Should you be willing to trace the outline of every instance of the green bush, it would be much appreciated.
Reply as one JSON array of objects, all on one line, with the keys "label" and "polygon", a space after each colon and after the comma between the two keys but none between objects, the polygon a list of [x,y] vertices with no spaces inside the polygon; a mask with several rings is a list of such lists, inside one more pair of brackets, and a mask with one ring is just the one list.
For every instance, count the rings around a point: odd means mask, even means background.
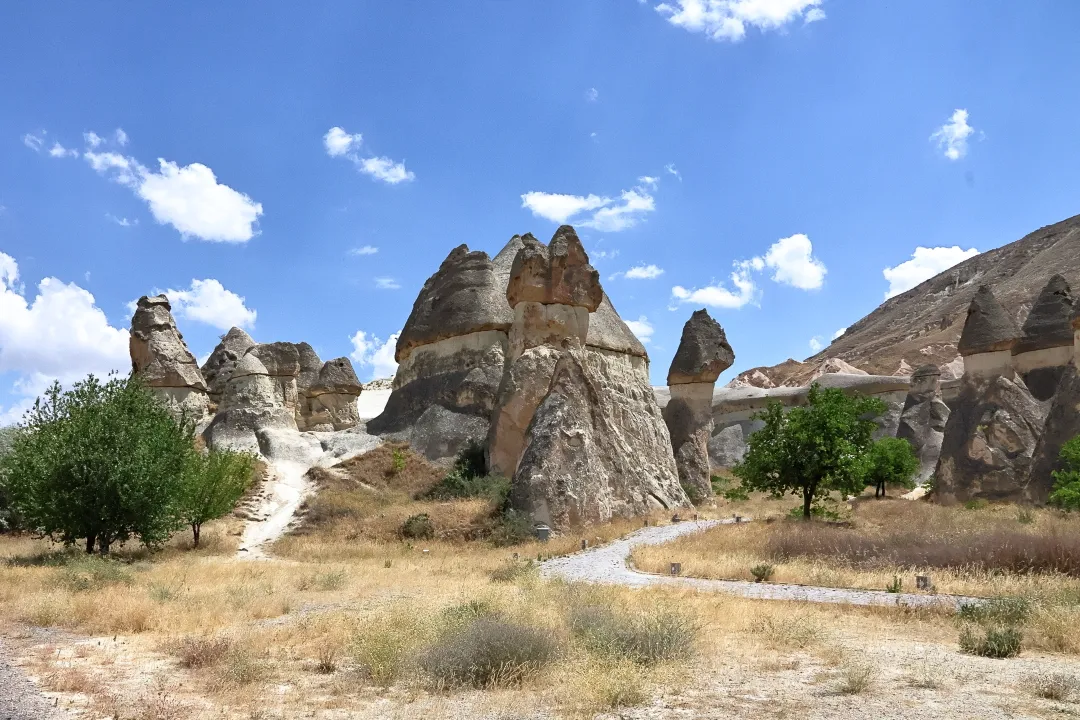
[{"label": "green bush", "polygon": [[864,457],[864,481],[866,485],[873,485],[884,490],[885,485],[898,485],[909,489],[915,487],[914,478],[919,469],[919,461],[911,445],[907,440],[891,437],[883,437],[872,444]]},{"label": "green bush", "polygon": [[503,508],[506,504],[511,488],[510,480],[500,476],[487,474],[483,447],[473,441],[459,452],[449,473],[438,483],[423,494],[422,499],[442,500],[444,501],[476,497],[487,497],[497,508]]},{"label": "green bush", "polygon": [[775,571],[775,566],[768,563],[762,563],[751,567],[750,572],[756,582],[768,581],[773,575]]},{"label": "green bush", "polygon": [[407,462],[407,456],[405,450],[401,448],[395,448],[392,450],[391,465],[391,474],[396,475],[403,471]]},{"label": "green bush", "polygon": [[612,659],[625,659],[643,665],[652,665],[663,661],[683,659],[693,655],[698,627],[690,616],[680,611],[660,609],[635,615],[617,611],[608,606],[588,605],[572,609],[569,619],[570,632],[590,651]]},{"label": "green bush", "polygon": [[500,513],[490,535],[490,539],[493,544],[500,547],[525,543],[534,540],[536,536],[534,524],[530,517],[525,513],[511,509],[506,509]]},{"label": "green bush", "polygon": [[985,625],[1021,625],[1027,622],[1034,609],[1030,600],[1022,597],[1002,596],[996,596],[983,601],[962,604],[958,609],[957,616],[960,620]]},{"label": "green bush", "polygon": [[557,656],[559,648],[553,634],[549,631],[513,622],[491,618],[481,618],[470,624],[452,629],[420,655],[419,665],[439,688],[469,687],[486,688],[513,685],[545,666]]},{"label": "green bush", "polygon": [[886,592],[890,593],[899,594],[902,590],[902,579],[898,576],[894,576],[892,581],[886,585]]},{"label": "green bush", "polygon": [[400,529],[400,533],[403,538],[416,539],[432,539],[435,535],[435,529],[429,517],[426,513],[422,513],[411,516],[405,520]]},{"label": "green bush", "polygon": [[1066,442],[1059,453],[1062,469],[1056,470],[1051,473],[1055,481],[1049,499],[1049,503],[1067,511],[1080,510],[1080,435]]},{"label": "green bush", "polygon": [[147,546],[161,545],[179,525],[181,489],[194,450],[192,422],[176,421],[136,379],[115,377],[104,384],[92,375],[65,391],[55,382],[27,413],[8,453],[0,459],[0,479],[11,504],[27,528],[69,545],[83,539],[87,552],[107,553],[113,544],[137,538]]},{"label": "green bush", "polygon": [[1013,626],[984,627],[976,626],[968,626],[962,629],[959,640],[960,649],[964,652],[975,655],[992,658],[1010,658],[1020,654],[1022,642],[1022,632],[1020,628]]},{"label": "green bush", "polygon": [[202,523],[228,514],[251,485],[255,467],[256,457],[248,453],[214,449],[204,454],[196,452],[192,454],[182,485],[180,499],[180,515],[184,522],[192,528],[194,547],[199,547]]}]

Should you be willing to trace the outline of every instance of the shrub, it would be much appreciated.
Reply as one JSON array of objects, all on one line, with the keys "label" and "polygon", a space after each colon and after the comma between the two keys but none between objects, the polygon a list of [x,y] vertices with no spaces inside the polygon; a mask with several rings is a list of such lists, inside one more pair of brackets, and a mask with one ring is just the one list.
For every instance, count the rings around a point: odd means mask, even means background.
[{"label": "shrub", "polygon": [[497,546],[506,546],[524,543],[535,539],[535,529],[531,518],[525,513],[511,509],[507,509],[500,513],[490,535],[490,540]]},{"label": "shrub", "polygon": [[434,527],[427,513],[422,513],[411,516],[405,520],[400,529],[400,533],[403,538],[414,539],[432,539],[435,534]]},{"label": "shrub", "polygon": [[1002,596],[996,596],[983,601],[963,604],[958,608],[957,615],[960,620],[985,625],[1022,625],[1030,618],[1033,609],[1032,604],[1028,599],[1022,597]]},{"label": "shrub", "polygon": [[902,579],[898,576],[894,576],[892,581],[886,585],[886,592],[891,593],[900,593],[902,589]]},{"label": "shrub", "polygon": [[756,582],[761,582],[769,580],[773,575],[775,571],[775,566],[767,563],[762,563],[751,567],[750,572]]},{"label": "shrub", "polygon": [[488,602],[483,600],[471,600],[447,607],[442,612],[442,620],[450,627],[470,623],[481,618],[495,617],[499,614],[496,608]]},{"label": "shrub", "polygon": [[337,668],[336,657],[337,659],[337,649],[331,646],[325,646],[320,649],[315,665],[316,672],[323,674],[331,674],[335,672]]},{"label": "shrub", "polygon": [[189,636],[179,641],[174,648],[174,653],[178,656],[181,667],[195,669],[215,666],[232,650],[232,643],[227,637]]},{"label": "shrub", "polygon": [[1020,652],[1022,641],[1022,633],[1020,629],[1014,626],[1005,626],[993,627],[967,626],[962,629],[959,639],[959,646],[962,651],[970,654],[993,658],[1008,658],[1017,656]]},{"label": "shrub", "polygon": [[490,577],[493,582],[514,582],[520,578],[529,576],[536,573],[536,566],[532,560],[527,560],[523,562],[512,560],[490,573]]},{"label": "shrub", "polygon": [[1027,525],[1033,524],[1035,521],[1035,515],[1029,508],[1020,508],[1017,513],[1017,519],[1020,524]]},{"label": "shrub", "polygon": [[1050,503],[1067,511],[1080,510],[1080,435],[1064,443],[1059,454],[1062,468],[1051,473],[1055,481],[1049,499]]},{"label": "shrub", "polygon": [[402,675],[412,665],[415,651],[427,637],[427,630],[422,617],[414,613],[392,612],[373,618],[361,627],[352,642],[352,653],[361,673],[378,685],[387,686]]},{"label": "shrub", "polygon": [[396,475],[405,469],[407,458],[405,451],[401,448],[395,448],[392,450],[391,463],[391,467],[390,471],[391,475]]},{"label": "shrub", "polygon": [[550,632],[521,624],[489,618],[482,618],[463,627],[453,629],[426,650],[420,657],[419,665],[439,688],[463,687],[489,688],[516,684],[554,659],[558,652],[557,643]]},{"label": "shrub", "polygon": [[0,477],[12,506],[28,528],[69,545],[84,539],[87,551],[107,553],[113,544],[135,537],[150,547],[162,544],[179,524],[179,502],[182,483],[194,450],[194,425],[187,421],[177,422],[135,378],[113,378],[104,384],[92,375],[65,392],[55,382],[25,415],[20,431],[15,434],[10,451],[0,459]]},{"label": "shrub", "polygon": [[802,612],[797,612],[792,614],[776,616],[768,615],[762,615],[752,621],[749,626],[750,632],[764,636],[770,643],[777,646],[803,649],[820,642],[825,638],[825,632],[815,615]]},{"label": "shrub", "polygon": [[836,687],[838,693],[847,695],[860,694],[868,689],[873,683],[876,670],[870,663],[855,662],[846,665],[841,669],[839,681]]},{"label": "shrub", "polygon": [[183,480],[180,497],[180,512],[182,520],[193,529],[193,547],[199,547],[201,528],[205,522],[224,516],[231,511],[250,486],[253,478],[257,457],[248,453],[214,449],[204,453],[193,453]]},{"label": "shrub", "polygon": [[1036,696],[1054,701],[1065,702],[1075,696],[1080,685],[1075,676],[1065,673],[1056,672],[1031,676],[1027,680],[1027,684]]},{"label": "shrub", "polygon": [[897,485],[907,488],[914,488],[913,478],[919,469],[919,461],[910,443],[906,440],[893,437],[885,437],[873,442],[864,457],[864,482],[868,485],[874,485],[882,490],[882,495],[886,485]]},{"label": "shrub", "polygon": [[684,613],[672,610],[656,610],[635,615],[619,612],[608,606],[588,605],[572,610],[569,620],[571,632],[592,652],[613,659],[624,659],[643,665],[651,665],[663,661],[687,658],[693,654],[698,628],[693,619]]}]

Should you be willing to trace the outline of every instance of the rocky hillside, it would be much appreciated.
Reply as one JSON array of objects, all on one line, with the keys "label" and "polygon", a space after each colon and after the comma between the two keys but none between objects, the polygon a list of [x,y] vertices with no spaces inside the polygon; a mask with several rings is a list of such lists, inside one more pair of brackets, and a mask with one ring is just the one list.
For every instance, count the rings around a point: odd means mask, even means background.
[{"label": "rocky hillside", "polygon": [[756,368],[741,373],[730,385],[765,387],[802,386],[824,372],[834,372],[835,361],[839,360],[869,373],[882,375],[907,374],[920,365],[930,362],[943,366],[943,380],[963,372],[956,347],[966,316],[966,310],[980,284],[988,284],[1004,307],[1021,326],[1038,293],[1053,274],[1062,273],[1074,289],[1080,288],[1080,219],[1079,215],[1038,230],[1014,242],[966,260],[900,295],[891,298],[871,313],[852,325],[826,349],[803,362],[788,360],[776,366]]}]

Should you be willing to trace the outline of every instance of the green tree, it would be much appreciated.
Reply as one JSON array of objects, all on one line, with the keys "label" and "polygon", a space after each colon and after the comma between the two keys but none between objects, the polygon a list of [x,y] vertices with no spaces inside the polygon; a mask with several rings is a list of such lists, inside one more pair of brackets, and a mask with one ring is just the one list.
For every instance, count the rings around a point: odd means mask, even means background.
[{"label": "green tree", "polygon": [[874,485],[876,489],[875,495],[885,496],[886,484],[899,485],[910,489],[914,487],[914,476],[919,468],[919,462],[910,443],[904,439],[885,437],[873,443],[865,455],[864,485]]},{"label": "green tree", "polygon": [[790,493],[802,497],[802,517],[810,519],[813,503],[834,491],[853,495],[865,488],[865,468],[864,455],[872,443],[872,434],[876,427],[873,419],[885,411],[885,405],[880,399],[861,396],[849,396],[839,389],[823,389],[815,382],[807,393],[807,404],[785,411],[779,402],[771,402],[756,418],[764,422],[764,427],[749,436],[747,455],[732,469],[746,491],[763,491],[777,497]]},{"label": "green tree", "polygon": [[192,528],[194,548],[199,546],[202,525],[206,522],[220,517],[230,512],[251,485],[255,468],[256,458],[252,454],[227,450],[211,450],[206,453],[193,453],[184,477],[179,504],[181,519]]},{"label": "green tree", "polygon": [[69,545],[83,540],[88,554],[96,549],[105,555],[116,541],[122,543],[134,537],[151,547],[164,542],[179,525],[179,494],[194,451],[192,422],[177,422],[140,383],[131,378],[113,378],[103,383],[92,375],[65,391],[55,382],[26,414],[9,453],[0,459],[0,475],[13,507],[27,528]]},{"label": "green tree", "polygon": [[[0,532],[10,531],[20,526],[20,522],[12,507],[2,477],[0,477]],[[0,459],[8,453],[15,439],[18,428],[14,426],[0,427]]]},{"label": "green tree", "polygon": [[1055,481],[1049,499],[1049,503],[1068,511],[1080,510],[1080,435],[1064,443],[1059,454],[1063,469],[1053,471],[1052,475]]}]

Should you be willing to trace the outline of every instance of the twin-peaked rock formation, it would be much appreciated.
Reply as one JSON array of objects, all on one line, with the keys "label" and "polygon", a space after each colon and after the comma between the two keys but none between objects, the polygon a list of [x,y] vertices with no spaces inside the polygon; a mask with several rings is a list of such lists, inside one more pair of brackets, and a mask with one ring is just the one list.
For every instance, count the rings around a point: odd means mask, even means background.
[{"label": "twin-peaked rock formation", "polygon": [[667,378],[670,398],[663,410],[663,415],[669,431],[681,485],[696,502],[712,495],[709,443],[713,432],[713,397],[716,379],[734,362],[734,355],[721,326],[703,309],[694,313],[684,326],[680,344],[671,364]]},{"label": "twin-peaked rock formation", "polygon": [[226,334],[200,370],[175,324],[166,296],[140,297],[132,321],[130,348],[134,373],[178,416],[182,414],[205,428],[204,435],[210,445],[245,449],[269,455],[268,446],[272,432],[331,431],[354,427],[358,422],[356,400],[362,389],[348,358],[339,358],[323,363],[310,345],[282,342],[258,344],[245,332],[235,327]]},{"label": "twin-peaked rock formation", "polygon": [[512,503],[535,520],[557,526],[684,505],[688,501],[679,484],[668,434],[648,380],[648,359],[643,347],[615,312],[572,227],[562,226],[547,247],[528,234],[514,237],[494,259],[463,246],[454,249],[423,287],[397,344],[399,368],[385,412],[368,423],[368,431],[410,441],[415,448],[436,461],[450,457],[469,441],[487,443],[489,470],[512,478]]}]

